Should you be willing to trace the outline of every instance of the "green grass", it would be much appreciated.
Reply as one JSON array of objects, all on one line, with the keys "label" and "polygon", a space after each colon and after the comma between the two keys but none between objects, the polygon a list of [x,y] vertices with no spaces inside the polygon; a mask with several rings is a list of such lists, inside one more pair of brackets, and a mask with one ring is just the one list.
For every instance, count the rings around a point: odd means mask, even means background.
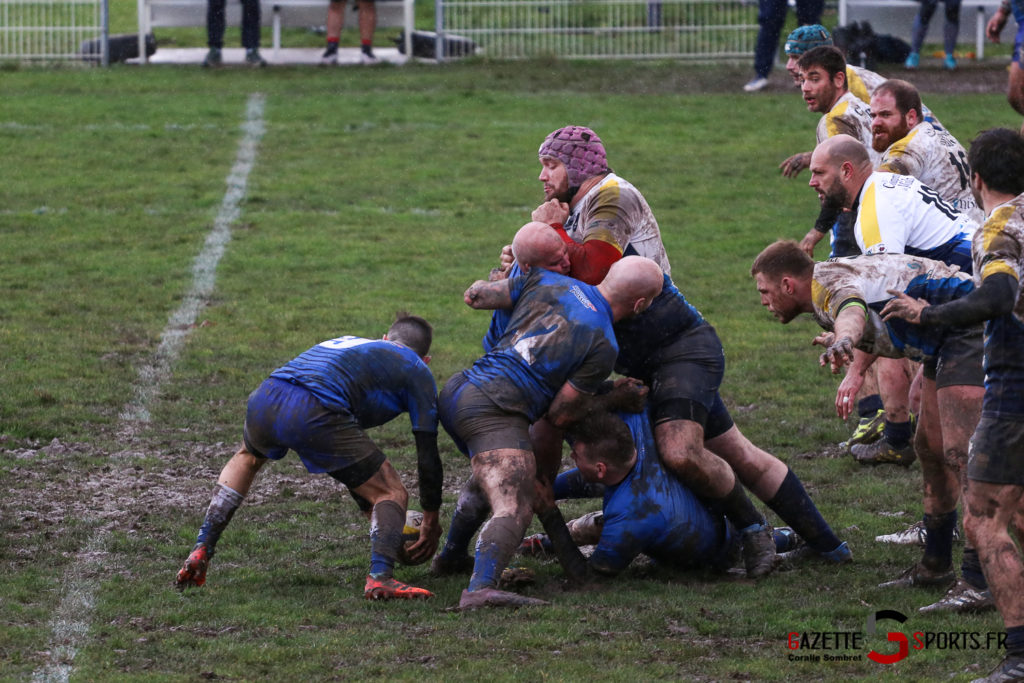
[{"label": "green grass", "polygon": [[[55,614],[68,602],[67,572],[84,571],[96,601],[80,615],[90,627],[71,663],[77,680],[309,679],[808,680],[875,677],[884,680],[967,680],[996,662],[996,651],[925,650],[890,668],[867,662],[813,664],[787,661],[786,632],[861,631],[875,609],[897,609],[909,615],[908,630],[994,632],[1002,628],[997,615],[921,618],[914,609],[938,596],[924,591],[890,593],[874,587],[915,560],[916,550],[879,547],[872,539],[914,520],[920,512],[920,471],[862,470],[846,459],[816,456],[849,433],[830,409],[836,380],[817,367],[809,320],[779,327],[760,306],[747,269],[759,249],[777,237],[800,238],[818,211],[806,178],[783,180],[777,161],[812,144],[815,120],[793,95],[704,94],[704,83],[742,82],[746,69],[613,64],[472,62],[440,69],[415,64],[403,69],[219,71],[119,67],[106,70],[16,70],[3,73],[0,141],[6,163],[0,193],[0,448],[0,536],[0,679],[24,680],[49,660]],[[293,458],[268,468],[225,535],[205,588],[180,595],[169,585],[201,521],[216,474],[239,440],[246,395],[269,371],[318,341],[342,333],[379,336],[399,308],[427,316],[436,326],[433,370],[439,384],[477,357],[488,317],[461,304],[462,289],[486,272],[540,198],[535,150],[547,132],[570,121],[593,126],[607,143],[611,166],[643,191],[658,217],[678,285],[720,331],[729,363],[722,391],[744,433],[791,464],[858,558],[840,571],[814,566],[752,584],[708,575],[634,571],[598,590],[564,590],[556,565],[527,559],[540,578],[532,592],[555,602],[548,610],[452,613],[465,579],[430,579],[424,567],[403,568],[398,577],[431,588],[438,598],[425,604],[370,605],[360,597],[368,551],[366,523],[333,480],[309,476]],[[118,418],[172,313],[192,284],[192,264],[213,224],[237,150],[246,101],[253,92],[264,93],[266,126],[240,217],[217,271],[216,290],[154,403],[150,426],[125,437]],[[983,127],[1020,124],[1000,95],[925,95],[929,104],[964,143]],[[404,417],[374,434],[401,471],[414,476],[414,450]],[[446,474],[445,525],[468,464],[441,435]],[[103,540],[94,555],[82,555],[91,538]],[[890,650],[880,635],[864,649]]]}]

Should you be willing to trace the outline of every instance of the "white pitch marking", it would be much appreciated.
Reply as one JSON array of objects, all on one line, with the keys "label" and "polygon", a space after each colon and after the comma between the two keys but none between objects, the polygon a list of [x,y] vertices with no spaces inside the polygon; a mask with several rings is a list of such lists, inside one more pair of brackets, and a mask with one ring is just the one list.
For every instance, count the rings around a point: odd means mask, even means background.
[{"label": "white pitch marking", "polygon": [[[141,368],[134,389],[134,398],[120,414],[119,434],[127,438],[135,437],[137,428],[151,420],[147,405],[156,394],[161,384],[170,377],[172,366],[180,354],[185,338],[197,319],[200,310],[208,301],[214,286],[216,268],[231,237],[231,226],[239,218],[241,201],[245,198],[248,177],[254,165],[259,143],[265,131],[263,116],[265,97],[257,92],[248,99],[242,137],[234,165],[226,180],[227,189],[212,230],[193,266],[193,284],[178,310],[171,315],[151,360]],[[32,681],[66,683],[71,675],[73,662],[78,650],[86,641],[98,586],[100,570],[110,568],[103,562],[111,529],[99,526],[64,575],[61,601],[52,619],[47,663],[33,673]]]}]

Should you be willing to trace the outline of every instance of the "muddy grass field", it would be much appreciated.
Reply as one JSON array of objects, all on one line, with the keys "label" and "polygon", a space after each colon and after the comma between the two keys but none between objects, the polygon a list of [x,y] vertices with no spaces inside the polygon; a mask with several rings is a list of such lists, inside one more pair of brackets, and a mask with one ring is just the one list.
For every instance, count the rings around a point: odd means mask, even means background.
[{"label": "muddy grass field", "polygon": [[[0,679],[7,680],[832,680],[968,680],[996,664],[998,652],[931,646],[885,668],[864,658],[871,648],[890,652],[884,632],[854,648],[829,649],[836,661],[793,660],[787,633],[860,633],[874,610],[897,609],[921,632],[999,632],[995,614],[922,619],[915,610],[939,597],[930,591],[889,594],[876,586],[914,562],[919,549],[882,547],[873,537],[905,527],[920,514],[920,469],[861,469],[835,445],[849,434],[830,409],[835,381],[817,369],[810,324],[776,325],[760,307],[748,273],[750,259],[768,240],[802,236],[818,211],[806,183],[779,180],[777,162],[813,138],[813,123],[784,72],[777,70],[766,93],[743,94],[749,67],[531,63],[510,65],[473,63],[450,69],[195,71],[112,69],[108,72],[14,71],[5,74],[0,134],[19,170],[0,187],[0,253],[6,254],[0,315],[0,489]],[[454,610],[466,577],[431,578],[425,566],[399,568],[398,577],[436,592],[425,604],[372,605],[361,598],[369,551],[367,524],[344,490],[330,477],[308,475],[293,456],[266,468],[224,535],[204,588],[179,594],[171,584],[194,539],[218,473],[238,445],[246,395],[269,371],[317,341],[345,332],[377,337],[396,308],[407,307],[435,322],[434,372],[439,384],[476,357],[486,320],[461,306],[461,290],[488,270],[501,245],[537,201],[535,149],[546,132],[568,121],[585,121],[601,131],[616,169],[642,188],[659,218],[677,282],[720,332],[730,365],[722,393],[743,433],[790,464],[857,560],[841,570],[814,564],[762,580],[637,567],[613,584],[583,588],[566,585],[557,564],[526,557],[516,562],[537,577],[523,592],[552,601],[549,609],[462,614]],[[247,109],[256,99],[266,104],[251,179],[213,288],[189,323],[182,352],[159,382],[147,374],[173,313],[190,292],[194,264],[233,182]],[[962,141],[984,127],[1020,123],[1004,101],[1005,61],[946,71],[926,67],[912,74],[929,102]],[[405,416],[373,434],[416,498],[414,451]],[[445,528],[469,465],[442,434]],[[121,416],[139,392],[152,395],[149,423]],[[574,502],[564,507],[567,518],[595,506]]]}]

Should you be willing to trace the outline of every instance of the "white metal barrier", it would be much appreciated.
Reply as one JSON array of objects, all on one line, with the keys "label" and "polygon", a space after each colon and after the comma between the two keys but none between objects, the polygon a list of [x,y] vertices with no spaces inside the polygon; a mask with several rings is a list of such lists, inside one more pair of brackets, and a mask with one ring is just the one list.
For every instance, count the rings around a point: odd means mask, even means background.
[{"label": "white metal barrier", "polygon": [[0,0],[0,60],[37,61],[78,60],[82,59],[81,45],[86,41],[97,41],[103,47],[94,57],[96,62],[108,63],[107,27],[107,0]]},{"label": "white metal barrier", "polygon": [[681,58],[695,60],[752,59],[757,30],[757,3],[741,0],[436,0],[436,29],[440,38],[449,33],[474,40],[484,57],[510,59],[543,56],[567,58]]}]

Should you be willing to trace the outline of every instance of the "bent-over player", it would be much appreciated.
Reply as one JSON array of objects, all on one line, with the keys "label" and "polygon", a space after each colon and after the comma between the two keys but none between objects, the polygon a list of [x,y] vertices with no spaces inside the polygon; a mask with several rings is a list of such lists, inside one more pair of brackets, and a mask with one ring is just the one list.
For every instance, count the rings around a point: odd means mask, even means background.
[{"label": "bent-over player", "polygon": [[402,583],[392,576],[402,541],[408,494],[397,472],[364,430],[387,422],[408,411],[416,443],[423,523],[419,540],[406,551],[410,561],[418,563],[432,557],[440,537],[439,512],[443,474],[437,447],[436,384],[427,365],[433,330],[425,319],[400,312],[382,341],[346,336],[322,342],[277,369],[249,396],[243,433],[243,445],[223,468],[194,548],[176,578],[177,587],[202,586],[219,538],[243,500],[259,471],[270,460],[280,460],[292,448],[310,473],[326,473],[346,486],[360,504],[369,506],[371,525],[371,562],[364,590],[366,599],[428,598],[430,591]]}]

